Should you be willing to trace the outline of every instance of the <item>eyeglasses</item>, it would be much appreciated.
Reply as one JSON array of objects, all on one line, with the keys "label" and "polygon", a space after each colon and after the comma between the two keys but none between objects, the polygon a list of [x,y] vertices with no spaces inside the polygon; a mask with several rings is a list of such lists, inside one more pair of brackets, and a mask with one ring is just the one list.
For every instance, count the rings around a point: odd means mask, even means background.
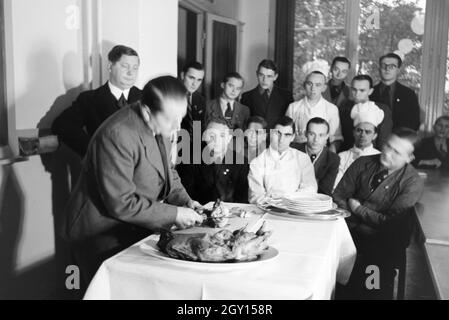
[{"label": "eyeglasses", "polygon": [[393,64],[385,64],[383,63],[380,65],[381,69],[389,71],[390,70],[392,70],[398,67],[397,65]]}]

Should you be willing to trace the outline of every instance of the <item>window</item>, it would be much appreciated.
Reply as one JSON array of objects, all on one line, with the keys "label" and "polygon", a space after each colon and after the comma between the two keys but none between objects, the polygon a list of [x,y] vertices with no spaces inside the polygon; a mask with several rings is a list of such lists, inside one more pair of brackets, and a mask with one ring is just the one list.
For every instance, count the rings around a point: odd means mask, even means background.
[{"label": "window", "polygon": [[[400,81],[418,91],[421,83],[421,61],[423,45],[425,0],[397,0],[393,1],[381,0],[358,0],[359,5],[353,0],[296,0],[295,39],[294,72],[294,93],[296,98],[302,97],[302,84],[305,76],[303,73],[302,68],[306,62],[322,58],[330,64],[334,56],[344,55],[356,61],[355,66],[355,72],[371,75],[375,81],[379,82],[378,67],[378,60],[380,56],[388,52],[400,51],[405,57]],[[351,32],[351,19],[358,16],[358,32]],[[354,46],[355,54],[351,54],[354,50],[348,46]]]},{"label": "window", "polygon": [[[6,95],[6,79],[4,57],[5,57],[4,24],[4,18],[3,1],[0,1],[0,148],[4,147],[8,145],[8,129]],[[1,153],[2,153],[0,149],[0,157],[1,159]]]}]

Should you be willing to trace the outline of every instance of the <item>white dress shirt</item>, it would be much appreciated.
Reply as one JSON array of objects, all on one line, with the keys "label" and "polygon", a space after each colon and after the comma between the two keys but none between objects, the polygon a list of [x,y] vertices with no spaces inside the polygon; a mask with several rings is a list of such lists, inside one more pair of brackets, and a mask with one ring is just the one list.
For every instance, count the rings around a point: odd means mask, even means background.
[{"label": "white dress shirt", "polygon": [[343,140],[338,108],[333,104],[322,97],[320,99],[314,107],[310,106],[308,98],[305,97],[299,101],[291,103],[287,109],[286,116],[292,118],[295,123],[296,132],[295,139],[296,142],[303,143],[307,142],[306,134],[305,133],[307,124],[309,120],[315,117],[319,117],[324,119],[328,122],[330,127],[329,134],[329,139],[331,143],[337,140]]},{"label": "white dress shirt", "polygon": [[295,149],[289,148],[281,154],[270,147],[264,151],[250,163],[250,171],[248,175],[249,191],[249,202],[254,203],[261,204],[265,202],[270,198],[275,198],[281,196],[292,195],[296,193],[316,193],[318,189],[315,177],[314,167],[309,157],[305,153]]},{"label": "white dress shirt", "polygon": [[334,188],[336,187],[346,171],[354,161],[360,157],[373,155],[380,154],[380,151],[376,149],[372,145],[364,149],[360,149],[354,146],[354,147],[346,151],[342,152],[338,154],[340,158],[339,170],[335,181]]},{"label": "white dress shirt", "polygon": [[108,84],[111,92],[118,101],[123,93],[123,95],[128,102],[129,91],[130,93],[130,88],[123,90],[122,90],[114,85],[109,81],[108,80]]}]

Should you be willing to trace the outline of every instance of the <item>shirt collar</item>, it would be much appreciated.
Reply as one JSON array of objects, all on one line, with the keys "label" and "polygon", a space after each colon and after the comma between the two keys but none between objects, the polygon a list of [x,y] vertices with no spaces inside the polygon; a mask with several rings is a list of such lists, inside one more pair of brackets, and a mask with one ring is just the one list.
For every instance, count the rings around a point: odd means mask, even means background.
[{"label": "shirt collar", "polygon": [[274,149],[270,146],[268,149],[268,152],[270,156],[276,160],[281,160],[285,158],[290,152],[291,148],[290,147],[281,154],[276,150]]},{"label": "shirt collar", "polygon": [[220,97],[220,104],[222,108],[222,109],[226,110],[228,102],[229,103],[231,104],[231,108],[232,110],[234,109],[234,105],[235,101],[229,101],[225,99],[222,97]]},{"label": "shirt collar", "polygon": [[[320,156],[322,153],[324,149],[323,147],[320,152],[317,154],[315,154],[316,157],[314,161],[313,162],[317,161],[317,160]],[[313,154],[309,152],[309,149],[307,145],[306,144],[305,149],[307,154],[310,158],[310,154],[311,155]]]},{"label": "shirt collar", "polygon": [[316,107],[320,105],[324,99],[322,96],[320,98],[317,103],[313,106],[314,107],[310,106],[308,97],[306,95],[304,98],[304,103],[307,108],[315,108]]},{"label": "shirt collar", "polygon": [[376,150],[372,144],[371,145],[364,149],[363,150],[354,146],[353,147],[351,150],[353,152],[361,154],[367,154],[376,151]]},{"label": "shirt collar", "polygon": [[261,95],[266,91],[264,90],[268,90],[268,95],[272,95],[271,94],[273,90],[273,87],[266,89],[261,88],[263,87],[258,86],[258,90]]},{"label": "shirt collar", "polygon": [[130,92],[130,88],[123,90],[114,85],[109,81],[108,80],[108,85],[111,92],[117,100],[119,100],[123,92],[123,94],[126,100],[128,100],[129,92]]}]

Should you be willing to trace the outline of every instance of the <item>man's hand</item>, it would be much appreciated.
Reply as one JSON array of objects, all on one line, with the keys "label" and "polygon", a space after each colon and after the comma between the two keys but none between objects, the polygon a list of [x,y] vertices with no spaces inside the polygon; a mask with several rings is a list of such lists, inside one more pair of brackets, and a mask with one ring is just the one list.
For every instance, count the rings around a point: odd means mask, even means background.
[{"label": "man's hand", "polygon": [[175,225],[180,229],[184,229],[189,228],[194,226],[198,223],[202,223],[203,219],[203,217],[190,208],[178,207],[177,210],[177,215],[175,221]]},{"label": "man's hand", "polygon": [[192,200],[190,200],[187,205],[187,207],[194,210],[198,212],[198,211],[201,212],[205,209],[204,208],[199,202]]},{"label": "man's hand", "polygon": [[351,198],[348,201],[348,205],[351,211],[352,212],[354,213],[356,209],[360,206],[361,206],[361,204],[358,200]]}]

